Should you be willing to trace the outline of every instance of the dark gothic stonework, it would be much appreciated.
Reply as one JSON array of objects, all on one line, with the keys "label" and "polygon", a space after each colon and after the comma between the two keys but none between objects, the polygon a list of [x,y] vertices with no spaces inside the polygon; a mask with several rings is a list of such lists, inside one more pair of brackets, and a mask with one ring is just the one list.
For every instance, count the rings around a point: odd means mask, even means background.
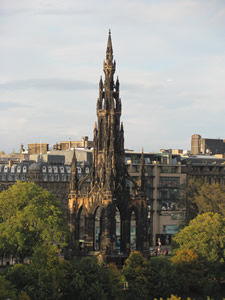
[{"label": "dark gothic stonework", "polygon": [[[144,155],[142,158],[139,180],[136,182],[128,173],[124,163],[124,134],[123,125],[120,121],[121,113],[121,100],[119,94],[119,78],[114,83],[114,75],[116,67],[116,63],[113,59],[113,53],[111,37],[111,33],[109,32],[106,54],[106,60],[104,61],[103,68],[105,75],[105,80],[100,79],[99,86],[99,97],[97,101],[97,123],[95,123],[93,141],[94,145],[92,170],[88,175],[78,181],[77,173],[75,152],[73,158],[72,167],[69,203],[71,238],[71,247],[75,255],[84,254],[93,254],[100,253],[104,255],[112,255],[119,252],[126,254],[132,249],[137,249],[145,253],[149,248],[146,202],[144,192]],[[128,189],[130,180],[134,184],[136,192],[131,196]]]}]

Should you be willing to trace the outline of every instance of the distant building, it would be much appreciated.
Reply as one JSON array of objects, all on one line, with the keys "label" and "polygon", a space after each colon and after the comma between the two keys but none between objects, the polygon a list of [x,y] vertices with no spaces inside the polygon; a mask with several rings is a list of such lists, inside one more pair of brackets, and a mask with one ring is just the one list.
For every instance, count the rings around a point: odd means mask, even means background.
[{"label": "distant building", "polygon": [[[0,164],[0,192],[6,189],[17,181],[32,181],[56,195],[56,197],[63,205],[65,212],[67,212],[68,204],[68,195],[70,190],[71,170],[71,164],[69,165],[63,164],[61,160],[54,159],[54,161],[46,162],[39,160],[39,162],[31,161],[32,160],[14,163],[10,160],[8,163]],[[77,175],[79,179],[87,175],[90,171],[91,166],[88,161],[78,161],[77,164]]]},{"label": "distant building", "polygon": [[45,143],[31,143],[33,144],[28,144],[28,153],[29,155],[34,154],[46,154],[48,152],[49,148],[49,144]]},{"label": "distant building", "polygon": [[[186,212],[185,207],[181,203],[180,199],[182,196],[181,187],[186,181],[186,174],[182,172],[182,166],[180,160],[180,156],[174,155],[170,152],[163,151],[159,153],[144,153],[145,169],[145,185],[144,183],[145,196],[147,200],[147,204],[149,228],[150,239],[151,245],[156,246],[159,242],[163,245],[170,245],[173,234],[176,234],[185,220]],[[125,163],[128,171],[131,177],[138,181],[141,162],[141,153],[133,151],[125,151]],[[130,194],[135,194],[135,186],[132,182],[128,185]]]},{"label": "distant building", "polygon": [[63,141],[58,144],[56,144],[53,146],[53,150],[68,150],[72,148],[89,148],[89,149],[93,147],[93,141],[89,141],[88,138],[88,136],[83,136],[81,141],[74,141],[68,140],[70,141]]},{"label": "distant building", "polygon": [[194,134],[191,138],[191,153],[192,155],[203,154],[213,154],[211,155],[218,154],[224,154],[225,152],[225,141],[222,139],[215,139],[203,138],[198,134]]}]

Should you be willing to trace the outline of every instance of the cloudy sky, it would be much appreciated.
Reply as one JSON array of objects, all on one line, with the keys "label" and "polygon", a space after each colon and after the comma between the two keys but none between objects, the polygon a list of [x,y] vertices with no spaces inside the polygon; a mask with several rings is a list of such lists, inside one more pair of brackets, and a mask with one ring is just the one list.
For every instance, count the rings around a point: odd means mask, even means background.
[{"label": "cloudy sky", "polygon": [[176,148],[190,149],[190,138],[192,134],[198,133],[205,137],[225,139],[225,0],[219,0],[45,0],[0,0],[0,149],[10,153],[13,149],[19,150],[21,142],[27,147],[27,143],[46,142],[51,146],[57,142],[70,139],[78,140],[85,135],[92,139],[96,110],[99,77],[103,75],[102,64],[105,57],[108,30],[111,29],[114,54],[117,64],[116,74],[120,79],[123,110],[122,119],[125,131],[125,148],[149,151],[157,151],[161,148]]}]

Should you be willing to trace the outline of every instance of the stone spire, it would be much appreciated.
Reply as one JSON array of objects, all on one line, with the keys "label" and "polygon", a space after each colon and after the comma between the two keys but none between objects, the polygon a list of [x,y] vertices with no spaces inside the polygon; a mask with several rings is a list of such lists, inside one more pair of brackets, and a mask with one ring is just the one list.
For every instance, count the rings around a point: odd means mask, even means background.
[{"label": "stone spire", "polygon": [[116,64],[115,59],[113,62],[113,52],[111,36],[111,32],[109,29],[109,34],[108,39],[106,53],[106,59],[103,64],[104,74],[105,72],[105,87],[112,88],[113,86],[113,76],[115,72],[116,68]]},{"label": "stone spire", "polygon": [[142,148],[142,151],[140,161],[139,177],[139,187],[141,192],[144,192],[145,186],[145,166],[144,155],[144,151]]},{"label": "stone spire", "polygon": [[116,68],[116,64],[113,58],[113,52],[111,34],[109,30],[106,52],[106,59],[104,60],[103,69],[105,75],[104,82],[100,77],[99,88],[99,96],[97,102],[97,124],[94,129],[94,139],[93,164],[92,175],[93,173],[92,183],[94,186],[97,182],[101,187],[101,188],[113,194],[113,190],[118,190],[118,184],[121,189],[121,179],[118,177],[122,177],[124,169],[124,137],[123,126],[120,121],[121,113],[121,101],[119,93],[119,85],[120,87],[118,76],[114,84],[114,75]]},{"label": "stone spire", "polygon": [[76,158],[75,149],[74,149],[72,161],[71,176],[70,187],[70,191],[73,192],[77,192],[78,190],[78,185],[77,168],[77,162]]},{"label": "stone spire", "polygon": [[110,63],[112,63],[113,57],[113,50],[112,45],[111,34],[111,30],[109,30],[108,40],[107,45],[106,56],[106,60]]}]

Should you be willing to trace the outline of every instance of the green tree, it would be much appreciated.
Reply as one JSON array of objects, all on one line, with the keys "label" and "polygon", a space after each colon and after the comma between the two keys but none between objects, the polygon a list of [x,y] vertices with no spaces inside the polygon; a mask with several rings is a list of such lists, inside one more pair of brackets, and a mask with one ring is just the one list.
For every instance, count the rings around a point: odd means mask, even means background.
[{"label": "green tree", "polygon": [[218,214],[210,213],[206,213],[197,216],[194,220],[190,221],[189,225],[179,232],[173,239],[176,244],[176,250],[193,249],[198,255],[200,259],[203,259],[208,262],[219,263],[224,263],[225,255],[225,218]]},{"label": "green tree", "polygon": [[[204,289],[205,295],[214,296],[218,291],[221,280],[225,278],[225,262],[225,218],[219,214],[209,213],[204,213],[206,214],[199,215],[191,221],[189,225],[179,232],[173,239],[175,243],[176,253],[172,261],[181,269],[184,270],[183,274],[186,273],[187,281],[199,290]],[[188,279],[192,278],[192,280]]]},{"label": "green tree", "polygon": [[17,299],[16,294],[16,289],[14,287],[4,276],[0,275],[0,300],[4,300],[8,299],[15,300]]},{"label": "green tree", "polygon": [[148,278],[150,269],[150,265],[148,261],[144,258],[140,252],[136,251],[133,251],[126,260],[124,265],[122,269],[122,272],[125,278],[128,283],[127,299],[147,299],[147,297],[149,289],[149,282]]},{"label": "green tree", "polygon": [[14,283],[18,293],[29,297],[33,300],[70,300],[74,299],[79,300],[97,299],[114,300],[121,299],[121,280],[120,273],[116,267],[100,265],[95,257],[87,257],[73,261],[69,261],[61,260],[58,255],[58,249],[53,245],[47,245],[45,244],[35,249],[30,265],[19,264],[12,267],[8,270],[6,279]]},{"label": "green tree", "polygon": [[48,191],[43,189],[32,182],[28,183],[18,182],[7,190],[0,193],[0,254],[17,256],[18,256],[22,262],[25,256],[31,256],[33,253],[35,248],[43,244],[56,244],[60,247],[64,247],[66,244],[68,233],[65,217],[60,202],[56,200],[55,196],[51,195]]},{"label": "green tree", "polygon": [[153,257],[150,261],[150,268],[149,281],[150,283],[149,288],[149,292],[150,298],[162,298],[166,299],[172,294],[187,296],[188,294],[188,289],[185,283],[183,274],[177,274],[177,269],[168,257]]},{"label": "green tree", "polygon": [[117,291],[121,291],[123,287],[125,280],[124,276],[122,276],[121,272],[116,265],[111,263],[107,266],[107,270],[109,275],[110,281],[111,281],[113,286]]},{"label": "green tree", "polygon": [[60,259],[58,255],[58,248],[54,245],[43,245],[37,248],[36,248],[31,260],[31,265],[18,264],[10,268],[6,276],[7,279],[14,284],[20,296],[20,298],[25,297],[29,297],[34,300],[66,299],[67,292],[66,292],[69,282],[67,279],[70,273],[70,266],[68,262]]},{"label": "green tree", "polygon": [[117,288],[117,280],[109,268],[104,266],[103,264],[99,264],[95,257],[86,257],[80,260],[75,260],[72,265],[73,267],[72,277],[70,280],[70,298],[68,294],[68,299],[85,300],[96,300],[100,299],[104,300],[114,300],[119,299],[120,292]]},{"label": "green tree", "polygon": [[186,208],[186,223],[188,224],[189,221],[197,216],[198,212],[198,208],[195,202],[194,203],[194,198],[197,194],[201,187],[202,183],[198,180],[189,179],[185,185],[184,183],[181,187],[181,200],[180,198],[181,206],[182,206]]},{"label": "green tree", "polygon": [[192,219],[197,216],[198,213],[202,213],[211,212],[218,213],[225,216],[225,186],[221,185],[217,183],[216,184],[202,183],[198,180],[190,179],[185,189],[186,194],[187,198],[187,205],[189,217],[188,220]]},{"label": "green tree", "polygon": [[[177,251],[175,256],[172,257],[171,260],[173,263],[175,269],[176,267],[176,270],[178,278],[182,278],[183,283],[185,283],[182,288],[186,290],[186,291],[185,295],[195,297],[199,295],[196,295],[197,290],[201,288],[202,287],[200,282],[206,275],[204,265],[200,262],[199,257],[199,256],[194,250],[186,248],[187,249],[179,250]],[[184,293],[182,293],[183,297]]]}]

